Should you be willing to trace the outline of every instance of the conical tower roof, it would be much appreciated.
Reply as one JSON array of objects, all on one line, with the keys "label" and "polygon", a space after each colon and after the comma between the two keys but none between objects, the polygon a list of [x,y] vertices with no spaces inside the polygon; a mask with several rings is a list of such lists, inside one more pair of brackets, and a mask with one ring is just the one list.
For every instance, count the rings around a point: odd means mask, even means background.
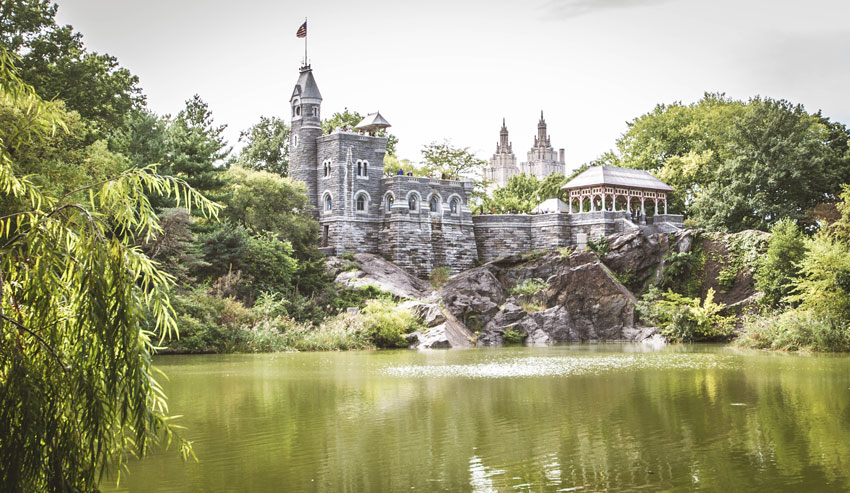
[{"label": "conical tower roof", "polygon": [[322,97],[317,85],[310,66],[306,65],[301,68],[298,80],[293,91],[291,98],[299,97],[303,99],[311,99],[322,100]]}]

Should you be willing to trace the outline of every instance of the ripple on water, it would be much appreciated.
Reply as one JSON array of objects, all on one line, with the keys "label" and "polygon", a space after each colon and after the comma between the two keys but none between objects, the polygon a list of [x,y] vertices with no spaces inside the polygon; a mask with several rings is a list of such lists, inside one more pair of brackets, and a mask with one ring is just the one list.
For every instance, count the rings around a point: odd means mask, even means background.
[{"label": "ripple on water", "polygon": [[526,357],[511,358],[487,363],[440,365],[411,365],[389,366],[382,369],[381,373],[388,376],[407,378],[424,378],[459,377],[482,379],[528,377],[570,376],[587,375],[639,370],[686,370],[731,369],[736,367],[735,358],[713,354],[618,354],[604,356]]}]

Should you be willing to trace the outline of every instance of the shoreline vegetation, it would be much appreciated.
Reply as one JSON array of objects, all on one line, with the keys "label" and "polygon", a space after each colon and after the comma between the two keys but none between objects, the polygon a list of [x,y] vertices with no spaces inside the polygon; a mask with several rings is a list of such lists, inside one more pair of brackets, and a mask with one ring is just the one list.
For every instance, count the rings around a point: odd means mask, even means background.
[{"label": "shoreline vegetation", "polygon": [[[0,305],[0,453],[0,491],[93,491],[104,477],[119,474],[129,457],[144,457],[152,447],[175,442],[184,458],[192,458],[192,446],[178,437],[151,359],[164,343],[173,350],[221,352],[405,347],[407,334],[429,330],[393,296],[378,289],[337,287],[318,246],[319,230],[303,185],[289,178],[290,127],[282,118],[265,116],[240,134],[241,149],[234,153],[208,104],[195,93],[174,114],[158,115],[149,109],[138,78],[111,56],[88,50],[81,34],[56,22],[57,6],[51,2],[22,0],[5,9],[0,32]],[[780,350],[850,351],[850,186],[850,131],[844,124],[785,100],[757,97],[738,101],[719,93],[707,93],[698,102],[662,104],[631,121],[612,150],[581,166],[606,165],[647,170],[675,188],[670,212],[685,215],[700,244],[686,251],[668,251],[659,264],[637,271],[610,269],[618,281],[637,297],[640,320],[672,341],[728,340],[737,333],[740,346]],[[568,177],[556,174],[541,181],[520,174],[493,195],[480,177],[487,162],[451,142],[424,144],[420,167],[395,154],[397,139],[389,133],[385,169],[463,177],[475,182],[472,206],[480,212],[528,211],[542,200],[557,196]],[[513,295],[523,306],[511,306],[511,315],[546,315],[538,296],[545,280],[524,283]],[[324,129],[356,127],[361,114],[346,110],[323,121]],[[752,281],[762,296],[740,305],[723,301]],[[613,258],[607,238],[588,244],[603,264]],[[433,274],[433,287],[453,282],[444,266]],[[498,336],[519,344],[527,334],[513,327]],[[463,320],[473,332],[488,330],[472,312]],[[344,270],[358,270],[352,255],[343,255]],[[544,252],[527,252],[521,257],[533,263]]]}]

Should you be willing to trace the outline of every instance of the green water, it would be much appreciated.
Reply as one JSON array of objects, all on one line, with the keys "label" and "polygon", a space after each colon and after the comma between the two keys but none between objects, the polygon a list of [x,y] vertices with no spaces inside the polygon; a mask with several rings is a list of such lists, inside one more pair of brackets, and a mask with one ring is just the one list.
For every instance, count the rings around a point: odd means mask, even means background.
[{"label": "green water", "polygon": [[173,451],[132,462],[119,490],[136,492],[231,491],[596,491],[601,490],[850,491],[850,358],[842,356],[776,354],[741,351],[715,346],[672,346],[655,351],[638,345],[612,344],[416,352],[406,351],[161,357],[156,362],[171,378],[165,385],[173,414],[179,414],[201,462],[183,464]]}]

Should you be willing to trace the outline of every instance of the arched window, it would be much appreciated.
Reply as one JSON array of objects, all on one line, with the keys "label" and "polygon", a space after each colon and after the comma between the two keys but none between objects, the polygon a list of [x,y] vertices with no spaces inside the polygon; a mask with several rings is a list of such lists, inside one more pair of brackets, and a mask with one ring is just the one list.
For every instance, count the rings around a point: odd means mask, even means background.
[{"label": "arched window", "polygon": [[312,112],[313,116],[318,117],[319,117],[319,107],[314,107],[312,110]]},{"label": "arched window", "polygon": [[387,212],[391,212],[393,207],[394,199],[392,195],[389,195],[387,198],[386,202],[387,204]]},{"label": "arched window", "polygon": [[332,209],[332,198],[328,193],[325,198],[326,211],[331,211]]},{"label": "arched window", "polygon": [[450,205],[450,210],[452,214],[457,214],[459,209],[459,199],[455,198],[451,200]]},{"label": "arched window", "polygon": [[359,195],[356,200],[356,210],[359,211],[365,211],[366,200],[364,195]]},{"label": "arched window", "polygon": [[364,177],[368,176],[368,168],[367,170],[368,165],[368,161],[363,161],[363,171],[362,176],[364,176]]},{"label": "arched window", "polygon": [[356,176],[363,176],[362,171],[362,163],[359,159],[356,164],[357,164],[357,171]]},{"label": "arched window", "polygon": [[415,195],[411,195],[408,200],[409,206],[409,210],[412,211],[417,211],[417,198]]},{"label": "arched window", "polygon": [[432,196],[430,199],[429,203],[430,211],[433,212],[438,212],[438,200],[436,196]]},{"label": "arched window", "polygon": [[300,116],[301,114],[301,110],[300,106],[296,106],[295,111],[296,116]]}]

